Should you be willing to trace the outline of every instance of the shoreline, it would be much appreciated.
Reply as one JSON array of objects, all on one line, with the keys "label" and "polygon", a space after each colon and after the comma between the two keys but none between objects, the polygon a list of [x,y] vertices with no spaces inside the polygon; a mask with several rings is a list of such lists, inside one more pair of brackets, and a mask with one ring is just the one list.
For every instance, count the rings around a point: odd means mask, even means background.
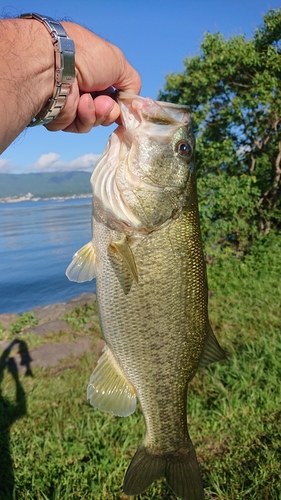
[{"label": "shoreline", "polygon": [[12,312],[0,313],[0,327],[5,329],[9,329],[10,325],[16,320],[26,314],[32,313],[36,317],[44,321],[48,318],[48,320],[54,320],[58,314],[62,314],[62,310],[65,314],[65,312],[71,310],[76,307],[88,304],[89,303],[95,303],[96,299],[96,295],[95,292],[83,292],[78,294],[72,298],[66,301],[55,302],[45,305],[39,306],[35,306],[21,313],[16,312]]},{"label": "shoreline", "polygon": [[44,197],[40,197],[36,196],[31,193],[28,193],[27,195],[11,197],[0,198],[0,204],[11,203],[17,203],[31,201],[35,202],[40,201],[62,201],[70,199],[90,198],[92,197],[91,193],[87,194],[75,195],[64,196]]}]

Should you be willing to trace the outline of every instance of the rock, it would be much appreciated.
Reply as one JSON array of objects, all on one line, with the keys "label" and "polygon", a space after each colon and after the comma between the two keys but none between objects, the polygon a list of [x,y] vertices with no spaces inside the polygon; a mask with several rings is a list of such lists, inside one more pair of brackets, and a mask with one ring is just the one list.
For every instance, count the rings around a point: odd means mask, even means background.
[{"label": "rock", "polygon": [[68,304],[74,307],[81,307],[85,305],[89,304],[93,305],[96,301],[96,295],[93,293],[92,293],[85,292],[80,295],[72,299],[68,302]]},{"label": "rock", "polygon": [[48,321],[48,322],[41,324],[39,324],[25,331],[25,333],[30,333],[30,332],[40,336],[43,336],[47,334],[57,334],[62,332],[66,333],[72,331],[71,327],[66,321],[57,319],[57,320]]},{"label": "rock", "polygon": [[31,356],[31,362],[30,364],[31,368],[35,366],[45,368],[56,366],[60,361],[70,356],[79,357],[91,349],[91,339],[87,338],[82,338],[73,342],[51,343],[40,346],[32,350],[30,354]]},{"label": "rock", "polygon": [[19,314],[11,313],[6,313],[1,315],[0,316],[0,325],[1,325],[6,329],[4,330],[9,330],[11,324],[19,318]]},{"label": "rock", "polygon": [[[30,351],[29,352],[26,345],[23,349],[21,343],[13,342],[5,343],[8,350],[4,359],[2,354],[2,363],[7,366],[14,366],[14,370],[20,373],[31,374],[32,372],[32,368],[37,367],[47,368],[56,366],[63,360],[71,356],[77,358],[81,356],[86,352],[90,351],[92,346],[92,342],[90,338],[82,338],[72,342],[51,343],[38,346]],[[15,351],[15,346],[17,346],[17,351]]]},{"label": "rock", "polygon": [[105,347],[105,341],[101,338],[96,338],[94,342],[94,348],[97,358],[100,358],[101,354],[102,355],[104,347]]},{"label": "rock", "polygon": [[[47,343],[37,347],[29,351],[23,336],[9,341],[6,340],[0,341],[0,362],[9,369],[14,365],[16,370],[29,374],[30,368],[37,366],[45,368],[56,366],[61,360],[70,356],[79,357],[87,351],[92,350],[95,344],[97,354],[101,352],[104,342],[98,339],[92,342],[93,339],[88,337],[79,338],[72,342]],[[40,320],[38,325],[34,326],[29,329],[24,331],[24,333],[32,332],[39,336],[43,336],[50,334],[68,333],[74,330],[67,322],[62,319],[66,313],[76,308],[95,303],[96,297],[94,293],[84,293],[67,302],[58,303],[41,307],[37,307],[32,310],[34,316]],[[8,332],[12,323],[21,316],[17,314],[4,314],[0,316],[0,322]]]},{"label": "rock", "polygon": [[45,306],[33,308],[32,311],[36,318],[40,319],[40,323],[61,318],[68,312],[74,309],[74,308],[83,306],[87,304],[94,304],[96,300],[96,297],[94,293],[87,293],[85,292],[67,302],[63,302]]},{"label": "rock", "polygon": [[39,307],[34,308],[31,312],[34,314],[35,318],[39,319],[41,323],[46,322],[50,320],[55,320],[63,317],[68,311],[72,310],[72,306],[68,305],[68,303],[65,303],[61,302],[63,303],[58,303],[50,305]]},{"label": "rock", "polygon": [[94,293],[88,292],[84,292],[79,295],[68,301],[68,304],[72,304],[76,307],[81,306],[85,306],[85,305],[90,303],[93,304],[96,302],[96,296]]},{"label": "rock", "polygon": [[12,341],[2,340],[4,341],[0,341],[0,350],[1,356],[3,355],[4,351],[9,348],[10,349],[12,349],[13,345],[15,345],[16,344]]}]

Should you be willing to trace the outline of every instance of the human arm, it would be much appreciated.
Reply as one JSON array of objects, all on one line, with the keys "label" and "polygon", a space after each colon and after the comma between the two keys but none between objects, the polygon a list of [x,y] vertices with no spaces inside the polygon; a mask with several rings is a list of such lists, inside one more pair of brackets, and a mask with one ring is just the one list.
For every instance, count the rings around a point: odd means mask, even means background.
[{"label": "human arm", "polygon": [[[13,141],[39,112],[53,93],[54,87],[54,49],[51,36],[43,24],[34,19],[6,19],[0,21],[0,66],[1,70],[0,85],[0,154]],[[112,86],[131,93],[138,93],[140,89],[140,78],[138,74],[127,61],[120,49],[99,37],[90,31],[75,23],[61,22],[63,26],[75,45],[75,58],[76,76],[75,81],[72,85],[63,110],[59,113],[58,117],[47,125],[48,130],[63,130],[73,132],[88,132],[92,127],[100,124],[107,125],[117,120],[120,112],[119,107],[116,102],[106,95],[100,95],[93,100],[90,92],[100,91]]]}]

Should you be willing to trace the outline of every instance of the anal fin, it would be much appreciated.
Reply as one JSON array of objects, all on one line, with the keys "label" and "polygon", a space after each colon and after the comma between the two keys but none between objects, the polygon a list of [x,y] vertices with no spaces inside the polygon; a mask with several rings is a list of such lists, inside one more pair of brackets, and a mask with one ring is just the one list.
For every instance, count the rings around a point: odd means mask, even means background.
[{"label": "anal fin", "polygon": [[204,367],[208,365],[213,362],[220,361],[226,359],[226,355],[224,350],[220,346],[209,323],[208,328],[207,336],[199,364],[199,368]]},{"label": "anal fin", "polygon": [[87,390],[87,399],[89,399],[91,405],[103,411],[111,413],[117,416],[127,416],[135,412],[136,406],[136,395],[133,387],[127,380],[109,348],[105,346],[104,350],[92,375]]},{"label": "anal fin", "polygon": [[130,272],[135,282],[138,283],[138,274],[136,265],[133,253],[127,240],[126,235],[122,235],[121,239],[117,241],[112,241],[110,245],[115,250],[116,250],[125,265]]},{"label": "anal fin", "polygon": [[66,275],[70,281],[74,281],[80,283],[87,281],[91,281],[96,275],[96,253],[92,241],[90,241],[75,253],[71,262],[66,270]]}]

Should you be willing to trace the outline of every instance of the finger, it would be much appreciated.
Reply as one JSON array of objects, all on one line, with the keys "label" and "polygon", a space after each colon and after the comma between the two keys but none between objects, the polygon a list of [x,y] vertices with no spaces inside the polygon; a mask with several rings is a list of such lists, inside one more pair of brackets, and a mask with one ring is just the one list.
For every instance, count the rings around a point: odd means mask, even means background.
[{"label": "finger", "polygon": [[90,94],[83,94],[80,98],[77,110],[77,115],[74,121],[62,130],[67,132],[82,133],[87,133],[94,127],[100,125],[104,125],[106,126],[112,124],[118,117],[120,113],[120,109],[117,103],[113,99],[108,96],[104,96],[102,95],[93,100]]},{"label": "finger", "polygon": [[80,97],[79,102],[77,108],[76,118],[71,125],[64,129],[64,131],[69,131],[79,133],[86,133],[90,131],[94,125],[95,126],[97,121],[94,102],[90,94],[86,93]]},{"label": "finger", "polygon": [[89,131],[93,127],[100,125],[106,126],[111,124],[117,120],[120,114],[120,108],[118,104],[110,97],[106,95],[101,95],[92,100],[91,94],[87,94],[87,106],[86,103],[86,99],[81,97],[78,108],[78,120],[76,120],[77,124],[78,131],[81,132]]},{"label": "finger", "polygon": [[100,125],[107,126],[115,122],[118,118],[120,114],[120,108],[116,101],[109,97],[110,96],[100,95],[94,99],[94,101],[96,120],[95,126]]},{"label": "finger", "polygon": [[65,105],[58,115],[58,117],[45,126],[49,131],[56,131],[65,129],[68,126],[75,120],[77,108],[79,103],[79,90],[77,80],[71,86],[66,101]]},{"label": "finger", "polygon": [[62,127],[61,129],[66,132],[79,133],[85,133],[89,132],[94,125],[96,121],[95,109],[92,98],[91,98],[90,94],[84,94],[79,98],[78,105],[76,111],[76,115],[74,119],[71,123],[66,126]]},{"label": "finger", "polygon": [[141,87],[141,80],[140,76],[137,71],[133,68],[127,60],[122,52],[119,48],[115,46],[116,51],[119,59],[119,72],[118,76],[112,84],[116,89],[133,94],[139,94]]}]

